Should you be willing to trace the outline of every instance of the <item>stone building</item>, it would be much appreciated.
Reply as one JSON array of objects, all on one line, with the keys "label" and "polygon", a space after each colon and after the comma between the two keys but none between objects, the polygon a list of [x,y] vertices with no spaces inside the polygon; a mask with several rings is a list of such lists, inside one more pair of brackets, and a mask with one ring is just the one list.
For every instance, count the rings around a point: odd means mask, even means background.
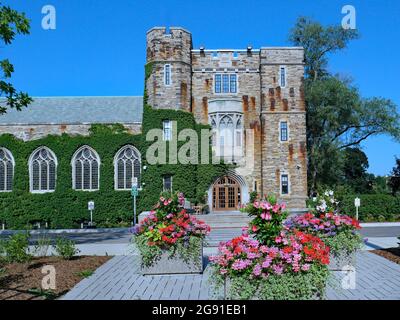
[{"label": "stone building", "polygon": [[[248,202],[250,192],[256,191],[259,195],[276,194],[292,208],[304,208],[307,195],[306,115],[303,90],[304,52],[300,47],[271,47],[236,49],[193,49],[191,32],[179,27],[172,27],[168,30],[162,26],[147,31],[147,42],[146,61],[149,72],[146,82],[147,104],[156,109],[166,109],[181,110],[192,113],[197,123],[210,124],[213,130],[212,139],[214,154],[237,166],[227,176],[217,178],[208,190],[208,202],[212,211],[235,210],[240,204]],[[0,134],[10,133],[23,140],[31,140],[41,138],[49,134],[87,134],[91,124],[98,123],[108,124],[121,123],[132,133],[140,133],[143,109],[143,97],[53,97],[49,98],[34,98],[34,102],[26,109],[20,112],[12,110],[0,117]],[[170,132],[172,124],[167,118],[164,122],[164,132]]]},{"label": "stone building", "polygon": [[264,47],[257,49],[250,47],[243,49],[192,49],[192,34],[183,28],[171,27],[168,33],[165,27],[158,27],[147,31],[147,63],[152,65],[151,72],[146,84],[149,105],[155,108],[184,110],[193,114],[197,122],[211,125],[216,132],[212,139],[215,153],[238,166],[229,176],[219,178],[209,189],[209,204],[215,211],[224,210],[231,210],[241,203],[247,202],[251,191],[264,195],[271,193],[277,194],[292,208],[304,208],[307,195],[306,116],[303,88],[304,64],[304,49],[297,47]]}]

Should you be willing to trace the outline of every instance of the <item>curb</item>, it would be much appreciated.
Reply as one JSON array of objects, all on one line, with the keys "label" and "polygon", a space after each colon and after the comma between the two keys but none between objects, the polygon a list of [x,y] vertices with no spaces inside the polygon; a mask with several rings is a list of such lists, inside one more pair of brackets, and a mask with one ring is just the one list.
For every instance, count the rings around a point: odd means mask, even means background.
[{"label": "curb", "polygon": [[400,227],[400,222],[382,222],[380,223],[360,223],[360,226],[364,228],[373,227]]},{"label": "curb", "polygon": [[[53,229],[35,230],[31,230],[28,232],[32,235],[51,234],[65,234],[71,233],[78,234],[82,234],[105,233],[113,233],[128,232],[129,228],[99,228],[97,229]],[[0,235],[12,235],[18,233],[24,233],[28,230],[1,230]]]}]

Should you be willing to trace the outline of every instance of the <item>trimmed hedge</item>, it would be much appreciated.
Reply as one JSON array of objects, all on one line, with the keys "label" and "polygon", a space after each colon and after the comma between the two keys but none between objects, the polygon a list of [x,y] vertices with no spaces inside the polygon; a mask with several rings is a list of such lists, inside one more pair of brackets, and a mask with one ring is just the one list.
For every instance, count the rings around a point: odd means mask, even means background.
[{"label": "trimmed hedge", "polygon": [[[129,191],[114,191],[114,167],[113,162],[116,152],[125,145],[129,144],[134,145],[142,154],[142,166],[146,165],[148,170],[142,170],[142,182],[146,184],[138,197],[137,212],[149,210],[157,200],[162,188],[163,181],[162,176],[168,174],[173,175],[173,189],[182,191],[192,202],[201,201],[210,184],[219,176],[224,174],[226,170],[225,165],[199,165],[195,164],[183,165],[149,165],[146,161],[146,151],[151,142],[145,142],[146,133],[153,128],[162,128],[162,121],[166,119],[178,122],[178,131],[188,128],[199,130],[204,126],[196,124],[193,115],[189,112],[166,110],[154,110],[148,106],[144,106],[142,134],[132,135],[126,132],[122,125],[92,125],[90,136],[70,136],[66,134],[59,136],[48,136],[43,139],[25,142],[7,134],[0,136],[0,146],[7,148],[12,152],[16,162],[14,178],[13,191],[9,193],[0,193],[0,221],[6,223],[6,227],[10,229],[17,229],[26,228],[37,222],[48,222],[50,228],[77,228],[83,220],[89,220],[87,202],[91,200],[95,201],[94,221],[101,227],[129,226],[133,218],[132,199]],[[58,159],[57,178],[56,192],[43,194],[30,194],[29,189],[29,180],[28,159],[32,152],[40,146],[46,146],[54,152]],[[72,175],[71,160],[74,152],[83,145],[90,145],[99,155],[101,160],[100,175],[100,190],[95,192],[76,191],[72,189]],[[178,146],[185,143],[181,141]]]},{"label": "trimmed hedge", "polygon": [[354,199],[358,196],[361,200],[361,206],[359,209],[359,219],[362,221],[395,221],[400,219],[400,196],[395,197],[390,195],[384,194],[369,194],[367,195],[346,195],[341,198],[339,206],[342,212],[351,216],[355,216],[356,215],[354,203]]}]

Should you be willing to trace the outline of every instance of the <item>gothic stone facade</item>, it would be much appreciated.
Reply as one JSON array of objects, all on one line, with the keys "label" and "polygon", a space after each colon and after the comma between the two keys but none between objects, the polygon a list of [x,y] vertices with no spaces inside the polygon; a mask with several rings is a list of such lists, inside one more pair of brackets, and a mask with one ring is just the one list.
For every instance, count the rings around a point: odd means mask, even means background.
[{"label": "gothic stone facade", "polygon": [[[203,48],[193,50],[191,33],[180,27],[171,27],[168,33],[165,27],[157,27],[147,31],[147,63],[152,63],[152,71],[146,82],[148,102],[153,108],[185,110],[192,113],[198,123],[209,124],[216,128],[221,128],[221,120],[226,128],[233,123],[226,123],[227,116],[234,120],[233,126],[240,124],[243,130],[242,142],[232,142],[234,148],[242,148],[246,161],[238,161],[239,167],[232,172],[232,178],[240,184],[241,202],[246,202],[249,192],[256,191],[265,195],[271,193],[276,194],[292,208],[304,208],[307,194],[306,115],[303,89],[304,61],[304,49],[297,47],[264,47],[256,50],[250,47],[243,50],[210,50]],[[211,186],[209,192],[210,207],[215,205],[213,198],[221,191]],[[280,131],[283,122],[285,132]],[[282,140],[281,134],[288,136]],[[221,194],[222,198],[230,195]]]}]

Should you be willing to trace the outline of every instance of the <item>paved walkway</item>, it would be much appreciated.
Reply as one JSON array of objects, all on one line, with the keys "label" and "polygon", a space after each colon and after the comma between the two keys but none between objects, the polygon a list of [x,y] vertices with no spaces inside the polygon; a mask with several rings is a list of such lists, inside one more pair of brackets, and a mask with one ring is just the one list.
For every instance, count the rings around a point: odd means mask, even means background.
[{"label": "paved walkway", "polygon": [[[221,293],[215,293],[211,292],[209,280],[210,269],[208,265],[202,275],[143,276],[139,274],[139,256],[116,256],[98,269],[92,276],[82,281],[62,298],[68,300],[96,300],[100,299],[113,300],[123,299],[128,300],[157,300],[161,299],[170,300],[204,300],[222,298]],[[337,300],[362,299],[393,299],[400,300],[400,266],[372,253],[361,251],[358,255],[355,275],[356,283],[355,289],[343,290],[341,284],[346,275],[341,272],[335,272],[327,287],[327,299]]]}]

